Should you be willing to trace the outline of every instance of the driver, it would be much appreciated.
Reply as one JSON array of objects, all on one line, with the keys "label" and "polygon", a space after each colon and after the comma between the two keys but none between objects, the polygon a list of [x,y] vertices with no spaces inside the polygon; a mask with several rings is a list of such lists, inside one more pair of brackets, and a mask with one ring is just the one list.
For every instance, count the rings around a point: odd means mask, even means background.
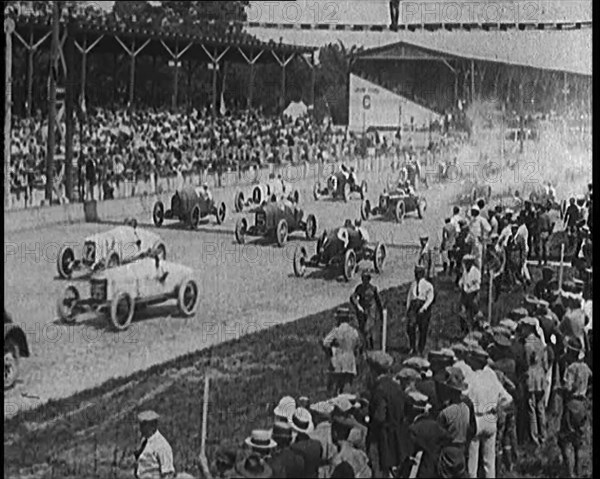
[{"label": "driver", "polygon": [[345,250],[348,246],[349,242],[349,235],[347,226],[345,224],[345,226],[339,229],[337,235],[338,239],[343,242]]},{"label": "driver", "polygon": [[356,185],[357,183],[357,179],[354,166],[353,168],[352,166],[350,169],[349,178],[349,180],[352,185]]},{"label": "driver", "polygon": [[341,171],[344,176],[345,180],[348,181],[350,177],[350,173],[346,165],[342,163],[340,169],[341,167]]},{"label": "driver", "polygon": [[362,222],[360,219],[356,219],[354,224],[357,232],[358,232],[360,240],[361,240],[361,247],[362,247],[368,243],[370,239],[367,230],[363,227],[362,226]]},{"label": "driver", "polygon": [[212,201],[213,197],[212,198],[212,194],[210,191],[207,183],[204,183],[202,187],[202,189],[201,194],[204,199],[208,201]]}]

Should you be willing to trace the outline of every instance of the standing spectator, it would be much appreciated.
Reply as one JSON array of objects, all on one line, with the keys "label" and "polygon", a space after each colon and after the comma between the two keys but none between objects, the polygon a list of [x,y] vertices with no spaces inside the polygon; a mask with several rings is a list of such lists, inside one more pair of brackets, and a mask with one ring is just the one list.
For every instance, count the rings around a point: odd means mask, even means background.
[{"label": "standing spectator", "polygon": [[540,209],[540,213],[537,219],[537,223],[536,227],[539,238],[538,244],[536,245],[538,261],[538,265],[547,264],[548,252],[548,241],[553,229],[554,225],[551,221],[548,208],[543,206]]},{"label": "standing spectator", "polygon": [[425,270],[425,277],[430,283],[435,275],[435,264],[433,254],[433,250],[430,244],[429,237],[428,235],[424,235],[420,237],[420,250],[417,264],[423,266]]},{"label": "standing spectator", "polygon": [[406,407],[406,397],[400,386],[390,376],[389,371],[393,363],[393,358],[382,351],[372,351],[367,354],[367,360],[370,366],[372,375],[371,388],[371,398],[369,406],[369,415],[370,419],[367,440],[368,453],[370,458],[374,477],[389,477],[391,470],[401,464],[409,457],[410,451],[405,413]]},{"label": "standing spectator", "polygon": [[[435,296],[433,285],[424,278],[425,274],[425,270],[423,266],[417,265],[414,270],[415,280],[410,286],[406,301],[407,321],[407,332],[409,340],[410,351],[409,354],[414,354],[418,351],[422,355],[424,351],[431,317],[431,306],[434,300]],[[418,330],[418,343],[417,340],[417,328]]]},{"label": "standing spectator", "polygon": [[456,242],[456,238],[458,234],[455,225],[452,224],[450,218],[446,218],[444,226],[442,230],[441,257],[442,255],[443,270],[444,274],[447,273],[451,276],[453,275],[455,267],[455,257],[454,250]]},{"label": "standing spectator", "polygon": [[494,236],[499,235],[500,232],[499,229],[498,214],[495,209],[489,209],[488,212],[488,224],[489,222],[491,228],[490,233],[490,237]]},{"label": "standing spectator", "polygon": [[458,284],[461,291],[461,306],[463,311],[464,321],[460,324],[464,333],[471,331],[473,325],[473,321],[475,316],[479,310],[479,296],[481,285],[481,272],[475,264],[475,257],[472,255],[465,255],[463,258],[463,272]]},{"label": "standing spectator", "polygon": [[529,285],[531,278],[527,266],[527,260],[529,253],[529,232],[527,226],[527,219],[526,215],[520,214],[518,218],[518,227],[516,232],[513,237],[515,245],[519,252],[519,257],[518,274],[525,285]]},{"label": "standing spectator", "polygon": [[94,199],[94,191],[97,180],[97,168],[96,163],[92,156],[93,155],[89,155],[86,164],[86,171],[85,175],[87,183],[88,194],[88,198],[93,201]]},{"label": "standing spectator", "polygon": [[173,455],[171,447],[167,441],[158,430],[158,421],[159,417],[157,413],[153,411],[144,411],[138,415],[138,418],[142,440],[141,444],[135,455],[136,459],[135,476],[138,479],[151,479],[160,477],[162,479],[174,479],[175,475],[175,471],[173,463]]},{"label": "standing spectator", "polygon": [[460,207],[454,205],[453,210],[453,215],[450,220],[450,223],[454,225],[457,233],[457,235],[460,231],[460,220],[464,218],[460,215]]},{"label": "standing spectator", "polygon": [[471,208],[471,220],[469,226],[470,232],[474,239],[473,249],[473,253],[475,257],[475,263],[480,271],[483,263],[483,256],[484,244],[488,237],[491,231],[491,227],[486,219],[480,215],[480,207],[474,204]]},{"label": "standing spectator", "polygon": [[350,312],[347,308],[339,308],[336,312],[337,326],[329,332],[323,341],[323,345],[330,355],[330,366],[328,386],[328,390],[337,395],[343,393],[346,384],[351,385],[353,380],[357,374],[356,361],[356,357],[360,344],[360,336],[357,330],[348,323],[351,319]]},{"label": "standing spectator", "polygon": [[370,283],[372,277],[370,273],[365,271],[361,275],[362,283],[357,286],[353,294],[351,295],[350,300],[356,311],[360,331],[363,337],[363,344],[366,349],[375,349],[375,340],[374,336],[377,332],[379,322],[377,318],[381,318],[383,313],[383,307],[379,293],[378,288]]},{"label": "standing spectator", "polygon": [[334,417],[332,424],[331,433],[332,439],[337,449],[337,453],[333,459],[332,464],[334,468],[345,462],[352,466],[353,477],[358,478],[372,478],[372,472],[369,466],[369,459],[366,453],[354,447],[348,440],[351,431],[353,426],[352,423],[341,417]]},{"label": "standing spectator", "polygon": [[295,411],[291,418],[290,423],[292,428],[297,434],[295,442],[291,446],[291,450],[295,453],[299,454],[304,460],[304,471],[302,477],[309,478],[317,478],[322,456],[322,445],[318,440],[310,438],[309,434],[313,432],[314,426],[310,413],[306,408],[299,407]]},{"label": "standing spectator", "polygon": [[577,231],[577,225],[580,219],[580,211],[578,207],[575,202],[575,197],[570,197],[569,201],[569,205],[566,210],[564,218],[564,223],[568,233],[569,243],[569,248],[573,247],[575,242]]},{"label": "standing spectator", "polygon": [[551,267],[546,266],[542,268],[542,278],[535,284],[534,288],[533,293],[536,298],[550,302],[552,300],[553,292],[553,277],[554,273]]},{"label": "standing spectator", "polygon": [[304,470],[304,460],[300,455],[293,452],[290,448],[291,443],[293,438],[291,426],[288,422],[275,422],[271,434],[272,439],[276,442],[277,446],[266,461],[271,468],[275,477],[284,478],[289,478],[302,477]]}]

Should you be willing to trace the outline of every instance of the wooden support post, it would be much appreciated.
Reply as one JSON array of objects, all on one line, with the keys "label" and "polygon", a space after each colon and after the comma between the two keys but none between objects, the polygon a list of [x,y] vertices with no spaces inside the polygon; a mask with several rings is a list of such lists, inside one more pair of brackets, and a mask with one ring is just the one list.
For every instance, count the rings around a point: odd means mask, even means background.
[{"label": "wooden support post", "polygon": [[470,72],[470,82],[471,84],[470,89],[471,103],[473,103],[475,98],[475,67],[474,60],[471,60],[470,65],[471,69]]},{"label": "wooden support post", "polygon": [[73,151],[74,121],[74,102],[75,92],[74,57],[74,40],[72,32],[68,31],[65,46],[65,52],[67,71],[65,86],[65,102],[66,124],[65,153],[65,189],[66,197],[70,203],[73,199]]},{"label": "wooden support post", "polygon": [[255,74],[255,63],[250,63],[250,77],[248,89],[247,105],[248,109],[252,109],[253,96],[254,92]]},{"label": "wooden support post", "polygon": [[209,393],[210,379],[208,374],[206,372],[204,384],[203,407],[201,433],[200,458],[200,464],[204,477],[208,479],[213,479],[213,477],[208,466],[208,462],[206,456],[207,423],[209,399]]},{"label": "wooden support post", "polygon": [[381,350],[386,353],[387,339],[387,327],[388,313],[387,309],[384,309],[382,315],[382,345]]},{"label": "wooden support post", "polygon": [[80,101],[85,104],[86,98],[86,92],[87,70],[87,35],[84,34],[83,47],[81,52],[82,56],[81,63],[81,73],[80,94]]},{"label": "wooden support post", "polygon": [[[152,102],[153,106],[156,106],[157,102],[156,97],[156,75],[152,75],[151,82],[151,94]],[[156,72],[157,64],[156,66],[157,61],[157,57],[156,55],[152,55],[152,71]]]},{"label": "wooden support post", "polygon": [[5,44],[5,112],[4,137],[4,204],[6,210],[12,206],[12,199],[10,189],[11,131],[12,97],[12,37],[15,27],[15,21],[6,16],[4,20]]},{"label": "wooden support post", "polygon": [[280,113],[283,113],[285,106],[286,84],[286,65],[284,64],[282,65],[281,78],[280,100]]},{"label": "wooden support post", "polygon": [[173,87],[172,108],[174,110],[176,110],[178,105],[178,90],[179,68],[179,59],[176,59],[175,62],[174,83]]},{"label": "wooden support post", "polygon": [[316,70],[315,57],[314,52],[311,55],[311,83],[310,96],[310,100],[312,111],[313,118],[315,118],[316,111],[315,106],[315,96],[316,74]]},{"label": "wooden support post", "polygon": [[564,263],[564,259],[565,247],[564,242],[561,246],[560,261],[559,269],[558,288],[560,290],[562,290],[563,281]]},{"label": "wooden support post", "polygon": [[135,82],[135,62],[136,58],[135,51],[135,39],[133,39],[132,44],[130,56],[130,68],[129,91],[129,108],[133,107],[134,96]]},{"label": "wooden support post", "polygon": [[29,45],[27,49],[27,79],[26,77],[27,85],[26,110],[26,116],[31,117],[33,109],[32,110],[33,94],[33,84],[34,64],[33,59],[35,51],[33,47],[33,30],[30,30]]},{"label": "wooden support post", "polygon": [[489,270],[489,280],[488,301],[488,313],[487,317],[489,326],[490,325],[492,325],[492,319],[493,297],[493,290],[494,276],[493,271]]},{"label": "wooden support post", "polygon": [[212,91],[212,111],[213,117],[215,117],[217,113],[217,100],[218,102],[217,93],[217,73],[219,65],[218,62],[213,62],[213,68]]},{"label": "wooden support post", "polygon": [[46,162],[46,174],[45,199],[49,206],[52,202],[54,175],[55,175],[54,168],[55,139],[56,127],[56,85],[58,74],[59,41],[60,15],[61,7],[60,2],[53,2],[52,27],[52,39],[51,46],[48,109],[48,132]]}]

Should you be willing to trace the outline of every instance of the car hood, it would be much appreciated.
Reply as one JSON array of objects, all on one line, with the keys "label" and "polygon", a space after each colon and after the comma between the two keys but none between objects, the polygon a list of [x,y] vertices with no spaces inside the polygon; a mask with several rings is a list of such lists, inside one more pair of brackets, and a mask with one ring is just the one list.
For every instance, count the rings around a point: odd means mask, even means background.
[{"label": "car hood", "polygon": [[[156,266],[154,258],[145,258],[128,264],[105,270],[98,272],[93,275],[93,279],[107,279],[108,281],[117,280],[121,281],[125,279],[134,279],[150,275],[156,270]],[[193,270],[187,266],[167,261],[160,261],[163,271],[183,276],[192,274]]]},{"label": "car hood", "polygon": [[134,230],[131,226],[123,225],[107,231],[88,236],[85,240],[85,242],[92,242],[98,246],[131,243],[135,243],[139,238],[143,244],[153,244],[160,241],[160,237],[156,234],[146,230],[138,228]]}]

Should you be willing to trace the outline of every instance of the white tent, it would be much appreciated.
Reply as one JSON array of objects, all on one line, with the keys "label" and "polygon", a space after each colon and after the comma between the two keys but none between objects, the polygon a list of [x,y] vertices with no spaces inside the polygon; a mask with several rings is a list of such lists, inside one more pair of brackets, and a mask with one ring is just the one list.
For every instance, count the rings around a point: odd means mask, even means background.
[{"label": "white tent", "polygon": [[308,110],[306,105],[301,101],[299,102],[291,102],[288,106],[284,111],[284,115],[288,116],[295,120],[299,117],[306,115]]}]

